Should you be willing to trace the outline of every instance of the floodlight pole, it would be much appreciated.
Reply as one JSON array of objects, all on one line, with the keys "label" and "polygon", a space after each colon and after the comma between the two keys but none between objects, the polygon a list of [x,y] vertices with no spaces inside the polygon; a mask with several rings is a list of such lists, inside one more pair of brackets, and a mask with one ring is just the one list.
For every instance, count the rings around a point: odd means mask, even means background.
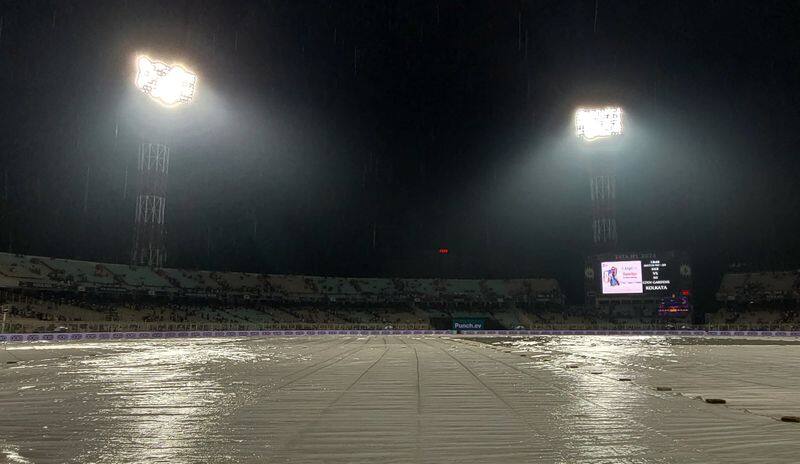
[{"label": "floodlight pole", "polygon": [[142,143],[139,148],[138,167],[139,178],[135,213],[134,234],[132,254],[132,264],[157,268],[163,267],[166,262],[166,240],[165,219],[167,183],[169,168],[169,149],[166,145],[157,143]]},{"label": "floodlight pole", "polygon": [[592,231],[594,251],[599,253],[613,251],[617,245],[616,196],[616,171],[613,153],[599,153],[592,160],[590,164],[590,197],[592,208]]},{"label": "floodlight pole", "polygon": [[[139,150],[138,168],[139,180],[135,214],[134,236],[131,257],[131,264],[159,268],[166,264],[165,225],[166,195],[169,166],[169,147],[160,143],[141,143]],[[193,97],[198,77],[179,64],[169,64],[140,55],[137,59],[136,87],[155,101],[167,106],[189,103]]]},{"label": "floodlight pole", "polygon": [[615,142],[622,133],[622,110],[618,107],[607,106],[602,108],[580,108],[576,110],[575,117],[576,134],[580,140],[582,149],[586,151],[590,161],[588,164],[590,181],[590,197],[592,208],[592,234],[594,251],[599,253],[612,251],[617,246],[616,197],[616,188],[615,157],[618,146]]}]

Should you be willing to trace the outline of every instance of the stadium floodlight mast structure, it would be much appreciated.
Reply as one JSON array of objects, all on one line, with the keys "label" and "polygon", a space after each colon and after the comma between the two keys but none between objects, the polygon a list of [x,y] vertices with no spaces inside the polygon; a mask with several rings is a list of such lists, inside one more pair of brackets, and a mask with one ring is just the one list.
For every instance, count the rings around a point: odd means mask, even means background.
[{"label": "stadium floodlight mast structure", "polygon": [[[163,267],[166,262],[165,221],[167,182],[169,167],[169,148],[166,144],[149,142],[139,144],[138,167],[139,178],[135,214],[134,235],[131,259],[132,264],[153,267]],[[171,107],[189,103],[194,96],[198,76],[180,65],[171,65],[141,55],[136,59],[137,69],[135,83],[136,87],[156,102],[164,106]]]},{"label": "stadium floodlight mast structure", "polygon": [[578,108],[575,113],[575,125],[576,135],[584,144],[586,149],[591,152],[590,169],[590,194],[592,206],[592,221],[593,243],[596,252],[608,252],[616,248],[617,241],[616,204],[616,176],[613,156],[602,156],[608,148],[609,139],[615,139],[623,134],[623,112],[620,107],[612,106],[604,107]]}]

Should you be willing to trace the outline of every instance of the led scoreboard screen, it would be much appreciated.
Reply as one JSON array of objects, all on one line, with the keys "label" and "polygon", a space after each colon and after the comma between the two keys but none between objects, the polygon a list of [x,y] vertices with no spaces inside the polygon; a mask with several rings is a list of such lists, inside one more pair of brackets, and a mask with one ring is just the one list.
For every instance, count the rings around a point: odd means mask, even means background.
[{"label": "led scoreboard screen", "polygon": [[611,255],[597,257],[592,274],[597,284],[598,293],[605,295],[667,295],[678,292],[682,289],[687,287],[688,275],[681,276],[681,272],[688,274],[688,264],[682,263],[677,257],[672,255],[661,257],[651,253],[645,254]]},{"label": "led scoreboard screen", "polygon": [[642,264],[641,261],[611,261],[611,262],[601,262],[602,294],[634,294],[643,292]]},{"label": "led scoreboard screen", "polygon": [[668,276],[667,263],[656,259],[650,260],[610,261],[601,262],[602,294],[637,294],[659,292],[668,292],[671,288],[671,280]]}]

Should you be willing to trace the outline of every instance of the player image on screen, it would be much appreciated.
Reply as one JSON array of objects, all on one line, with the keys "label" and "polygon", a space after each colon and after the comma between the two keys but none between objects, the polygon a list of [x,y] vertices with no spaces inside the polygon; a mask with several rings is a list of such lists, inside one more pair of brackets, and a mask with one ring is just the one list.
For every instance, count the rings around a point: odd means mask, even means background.
[{"label": "player image on screen", "polygon": [[605,277],[607,282],[609,286],[617,286],[619,285],[619,281],[616,277],[617,273],[617,268],[615,267],[611,267],[606,273]]},{"label": "player image on screen", "polygon": [[626,261],[604,262],[601,265],[602,290],[603,294],[624,294],[643,293],[642,270],[641,261]]}]

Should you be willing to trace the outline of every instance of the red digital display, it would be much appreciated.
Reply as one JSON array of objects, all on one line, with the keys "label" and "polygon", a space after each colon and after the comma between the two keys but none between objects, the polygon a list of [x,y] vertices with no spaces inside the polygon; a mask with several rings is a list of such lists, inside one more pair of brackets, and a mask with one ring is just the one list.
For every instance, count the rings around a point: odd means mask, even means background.
[{"label": "red digital display", "polygon": [[441,248],[437,250],[440,255],[444,255],[449,254],[449,249],[447,248]]}]

